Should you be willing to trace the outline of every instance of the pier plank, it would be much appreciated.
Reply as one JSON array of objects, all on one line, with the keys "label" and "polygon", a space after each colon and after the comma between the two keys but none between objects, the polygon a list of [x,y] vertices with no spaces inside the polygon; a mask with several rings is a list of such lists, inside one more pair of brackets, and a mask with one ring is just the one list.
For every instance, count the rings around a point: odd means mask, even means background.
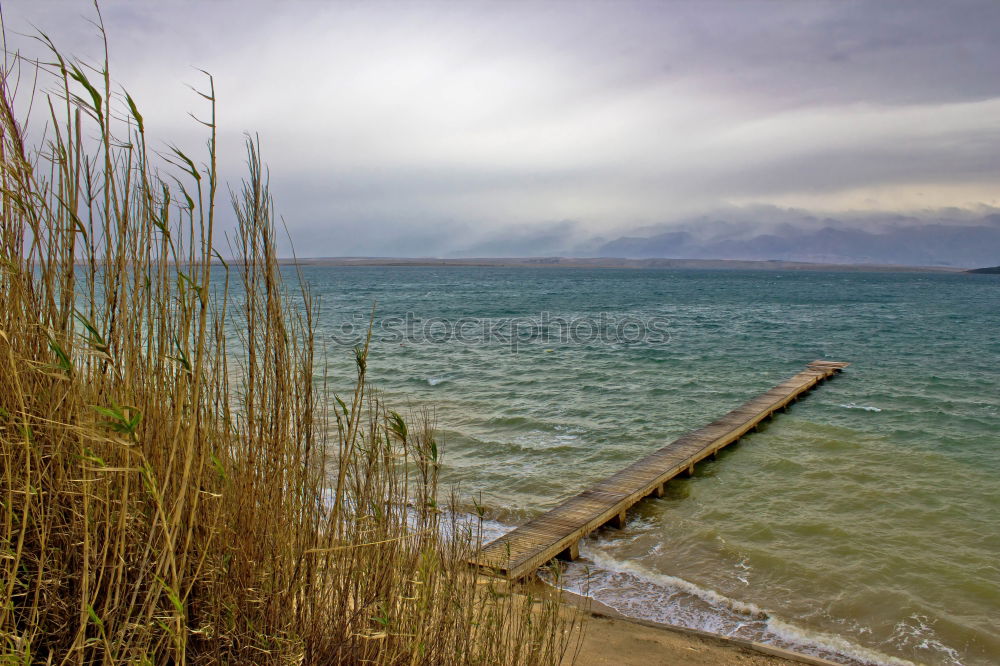
[{"label": "pier plank", "polygon": [[844,362],[817,360],[807,365],[806,369],[705,426],[689,433],[564,501],[552,509],[483,547],[472,563],[492,573],[517,579],[532,575],[536,570],[558,556],[576,558],[579,539],[606,524],[621,525],[628,509],[649,495],[661,495],[665,482],[690,470],[699,462],[738,440],[776,412],[785,408],[818,384],[839,372],[849,364]]}]

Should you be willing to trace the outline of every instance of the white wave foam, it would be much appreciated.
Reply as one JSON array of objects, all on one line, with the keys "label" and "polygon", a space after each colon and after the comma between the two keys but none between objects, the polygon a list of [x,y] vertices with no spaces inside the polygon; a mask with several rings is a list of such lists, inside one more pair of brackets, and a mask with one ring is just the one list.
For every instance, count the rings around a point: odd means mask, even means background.
[{"label": "white wave foam", "polygon": [[651,571],[640,565],[629,562],[618,561],[599,552],[587,549],[586,556],[603,568],[610,571],[622,571],[669,589],[679,590],[696,597],[718,608],[725,608],[754,619],[763,620],[768,619],[768,612],[750,602],[744,602],[730,598],[712,590],[704,588],[678,577]]},{"label": "white wave foam", "polygon": [[818,648],[822,651],[841,655],[864,664],[870,664],[876,666],[917,666],[914,662],[905,659],[889,656],[861,646],[843,637],[822,632],[805,630],[779,618],[771,617],[767,623],[769,632],[795,646],[799,646],[804,651],[812,651]]},{"label": "white wave foam", "polygon": [[[732,598],[675,576],[655,572],[635,563],[616,560],[592,548],[586,548],[584,554],[604,572],[591,570],[590,580],[598,582],[598,587],[588,589],[586,585],[566,585],[567,589],[579,594],[585,594],[626,614],[649,620],[679,624],[691,628],[773,644],[829,659],[839,659],[846,662],[884,666],[914,666],[913,662],[877,652],[857,644],[841,636],[803,629],[776,616],[772,612],[753,603]],[[633,586],[643,590],[650,598],[636,603],[623,604],[617,599],[606,574],[623,573],[636,577],[641,585]],[[681,595],[688,595],[706,603],[716,617],[682,612],[664,612],[663,603],[668,600],[673,607],[685,604]],[[651,584],[660,590],[649,589]],[[659,608],[660,614],[651,610]]]},{"label": "white wave foam", "polygon": [[435,386],[445,382],[449,381],[449,378],[444,376],[434,376],[426,378],[426,382],[431,386]]},{"label": "white wave foam", "polygon": [[[563,589],[595,599],[631,617],[682,626],[727,636],[743,638],[849,664],[862,664],[874,666],[916,666],[914,662],[884,654],[858,644],[843,636],[805,629],[777,616],[771,611],[751,602],[739,600],[672,575],[656,572],[634,562],[616,560],[591,544],[581,542],[581,554],[597,567],[579,561],[570,565],[560,582]],[[484,543],[493,540],[512,530],[512,526],[493,520],[483,520],[482,533]],[[955,651],[935,641],[932,646],[926,638],[922,647],[937,650],[947,659],[958,659]],[[705,613],[698,612],[692,605],[696,603],[691,597],[703,603],[709,610]],[[633,577],[632,585],[620,579],[621,575]],[[744,571],[749,568],[744,561],[737,564]]]},{"label": "white wave foam", "polygon": [[872,406],[859,405],[852,402],[853,403],[840,404],[839,406],[846,409],[860,409],[865,411],[876,412],[881,412],[883,409]]},{"label": "white wave foam", "polygon": [[[488,543],[506,534],[515,528],[495,520],[483,519],[481,522],[482,543]],[[470,520],[476,520],[473,516],[469,515]]]},{"label": "white wave foam", "polygon": [[952,664],[961,666],[960,656],[958,651],[945,645],[933,637],[933,625],[936,623],[923,614],[913,614],[908,618],[896,624],[893,631],[893,639],[914,645],[918,649],[932,651],[945,654]]}]

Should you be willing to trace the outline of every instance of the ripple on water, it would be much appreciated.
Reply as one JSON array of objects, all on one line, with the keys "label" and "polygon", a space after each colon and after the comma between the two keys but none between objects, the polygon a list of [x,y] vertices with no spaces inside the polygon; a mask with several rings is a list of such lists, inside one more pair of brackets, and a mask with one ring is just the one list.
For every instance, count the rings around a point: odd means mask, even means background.
[{"label": "ripple on water", "polygon": [[[1000,502],[995,481],[1000,470],[1000,405],[996,369],[1000,363],[1000,292],[994,284],[960,275],[788,272],[695,271],[325,268],[305,267],[307,277],[338,306],[324,313],[323,328],[332,331],[355,311],[367,314],[373,299],[386,317],[414,311],[418,318],[537,316],[540,308],[565,317],[611,315],[667,316],[672,341],[665,345],[591,345],[562,342],[521,346],[515,355],[507,344],[377,346],[368,363],[371,377],[391,402],[433,407],[444,439],[445,479],[459,480],[465,497],[482,495],[500,515],[522,521],[692,428],[701,426],[821,357],[853,361],[850,369],[687,480],[670,483],[665,498],[642,504],[640,521],[617,542],[611,533],[584,545],[600,575],[591,582],[621,610],[742,636],[883,663],[904,659],[934,664],[986,665],[1000,661],[995,619],[1000,603]],[[352,354],[348,348],[329,357],[335,377],[353,377]],[[735,610],[741,603],[765,610],[766,620]]]}]

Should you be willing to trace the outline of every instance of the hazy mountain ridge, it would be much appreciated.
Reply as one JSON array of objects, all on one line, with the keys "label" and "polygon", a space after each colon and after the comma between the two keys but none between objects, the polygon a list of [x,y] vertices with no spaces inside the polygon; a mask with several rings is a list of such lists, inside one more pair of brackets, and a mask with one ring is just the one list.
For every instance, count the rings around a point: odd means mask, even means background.
[{"label": "hazy mountain ridge", "polygon": [[824,227],[812,230],[785,226],[780,232],[758,233],[742,239],[707,236],[687,230],[673,230],[645,237],[624,236],[601,245],[595,254],[602,257],[708,259],[771,260],[829,263],[856,263],[971,267],[996,264],[1000,256],[1000,215],[991,213],[974,224],[931,223],[891,226],[875,231],[839,226],[834,220],[824,221]]}]

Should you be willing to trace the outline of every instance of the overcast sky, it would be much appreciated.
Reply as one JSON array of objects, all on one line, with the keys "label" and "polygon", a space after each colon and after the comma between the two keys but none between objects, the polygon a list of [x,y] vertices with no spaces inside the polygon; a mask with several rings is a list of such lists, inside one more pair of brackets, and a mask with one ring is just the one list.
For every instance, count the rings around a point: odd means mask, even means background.
[{"label": "overcast sky", "polygon": [[[102,2],[111,44],[112,76],[137,99],[153,136],[190,143],[200,130],[186,114],[201,107],[186,85],[201,82],[195,67],[209,70],[217,79],[224,173],[238,177],[243,131],[259,132],[276,199],[300,255],[440,255],[487,250],[519,255],[575,247],[593,237],[613,238],[640,227],[658,228],[705,214],[745,218],[753,210],[764,224],[770,207],[863,221],[869,213],[902,212],[933,218],[942,207],[968,208],[973,216],[1000,203],[1000,1],[950,1],[600,2],[297,2],[296,1]],[[11,33],[44,29],[65,52],[92,59],[100,52],[90,3],[67,0],[9,0],[1,3],[9,42],[39,52]]]}]

